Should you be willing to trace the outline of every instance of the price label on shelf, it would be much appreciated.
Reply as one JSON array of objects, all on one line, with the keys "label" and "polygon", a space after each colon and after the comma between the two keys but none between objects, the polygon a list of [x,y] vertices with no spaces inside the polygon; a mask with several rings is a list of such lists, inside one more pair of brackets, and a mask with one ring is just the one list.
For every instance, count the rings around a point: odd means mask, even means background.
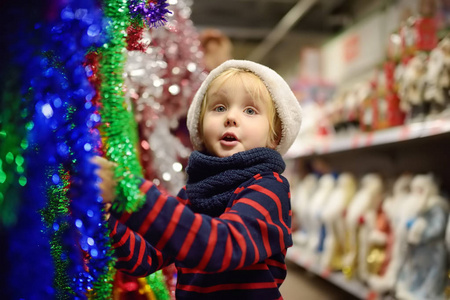
[{"label": "price label on shelf", "polygon": [[365,146],[368,147],[368,146],[372,146],[373,144],[374,134],[373,132],[369,132],[366,136]]},{"label": "price label on shelf", "polygon": [[373,291],[369,291],[371,292],[368,292],[366,300],[375,300],[379,299],[378,296],[379,295],[375,292]]},{"label": "price label on shelf", "polygon": [[330,276],[331,272],[329,268],[325,268],[325,269],[321,271],[320,276],[326,279]]},{"label": "price label on shelf", "polygon": [[400,141],[407,140],[409,137],[410,133],[410,129],[408,125],[405,125],[401,127],[399,138]]},{"label": "price label on shelf", "polygon": [[355,134],[352,139],[351,144],[351,148],[354,149],[358,148],[359,146],[360,138],[360,134]]}]

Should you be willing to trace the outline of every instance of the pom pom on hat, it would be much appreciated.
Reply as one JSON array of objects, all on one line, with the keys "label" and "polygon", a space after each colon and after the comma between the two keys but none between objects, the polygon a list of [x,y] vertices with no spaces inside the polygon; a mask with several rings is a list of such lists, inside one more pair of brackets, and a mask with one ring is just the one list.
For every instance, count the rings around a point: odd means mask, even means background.
[{"label": "pom pom on hat", "polygon": [[235,68],[247,70],[258,76],[264,83],[272,97],[278,115],[281,121],[282,129],[280,142],[275,149],[282,155],[286,153],[295,140],[300,129],[302,116],[302,111],[299,103],[286,81],[277,73],[273,70],[263,65],[251,61],[243,60],[228,60],[211,71],[196,93],[189,108],[187,116],[187,126],[190,133],[190,138],[195,150],[202,150],[203,144],[199,134],[198,125],[203,100],[206,92],[211,82],[219,75],[228,69]]}]

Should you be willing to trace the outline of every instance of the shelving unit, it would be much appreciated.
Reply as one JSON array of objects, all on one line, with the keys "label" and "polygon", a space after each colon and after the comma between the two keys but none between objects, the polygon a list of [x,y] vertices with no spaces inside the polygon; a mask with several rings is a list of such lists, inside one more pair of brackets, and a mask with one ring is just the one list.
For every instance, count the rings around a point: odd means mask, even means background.
[{"label": "shelving unit", "polygon": [[[414,174],[425,173],[433,173],[440,181],[440,189],[446,197],[450,195],[450,170],[448,166],[450,159],[450,119],[438,119],[424,122],[407,124],[397,127],[366,133],[357,133],[351,136],[338,136],[318,139],[311,145],[295,144],[285,156],[286,160],[293,160],[302,161],[304,165],[319,160],[324,164],[329,166],[335,172],[339,173],[344,171],[353,173],[359,179],[365,174],[372,172],[380,173],[389,182],[403,172],[410,172]],[[388,299],[377,295],[361,282],[357,280],[348,280],[341,272],[330,272],[326,270],[321,270],[302,255],[302,249],[294,246],[287,251],[287,259],[316,275],[321,277],[359,298],[364,300],[375,299]]]},{"label": "shelving unit", "polygon": [[321,160],[338,172],[346,171],[351,172],[357,177],[372,172],[377,172],[386,178],[395,177],[403,172],[422,173],[433,172],[441,181],[441,186],[444,191],[450,192],[450,181],[442,179],[450,177],[450,170],[447,166],[450,159],[450,119],[437,119],[430,121],[407,124],[400,126],[372,132],[361,132],[348,136],[333,136],[325,138],[319,138],[309,145],[303,145],[300,141],[292,147],[285,156],[285,160],[301,160],[307,162]]},{"label": "shelving unit", "polygon": [[446,119],[439,119],[430,121],[407,124],[400,126],[372,132],[359,132],[352,135],[342,136],[335,136],[324,138],[319,138],[311,145],[302,145],[301,141],[290,148],[285,157],[288,159],[293,158],[327,154],[364,148],[375,146],[383,145],[421,138],[425,138],[450,132],[450,120]]},{"label": "shelving unit", "polygon": [[360,282],[356,280],[350,280],[346,278],[342,273],[335,272],[331,272],[328,270],[320,269],[317,265],[313,264],[305,259],[300,248],[295,246],[289,248],[286,255],[286,258],[295,263],[306,270],[332,283],[340,288],[345,291],[361,299],[373,299],[374,293],[370,291],[367,287]]}]

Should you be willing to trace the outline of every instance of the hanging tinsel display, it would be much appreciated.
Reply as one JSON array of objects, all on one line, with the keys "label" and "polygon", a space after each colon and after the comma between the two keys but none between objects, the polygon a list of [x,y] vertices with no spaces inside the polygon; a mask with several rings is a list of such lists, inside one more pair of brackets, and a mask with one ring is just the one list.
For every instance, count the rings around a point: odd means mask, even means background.
[{"label": "hanging tinsel display", "polygon": [[142,164],[146,178],[152,180],[161,187],[166,189],[173,194],[178,192],[186,180],[182,171],[182,162],[186,160],[190,153],[190,149],[184,145],[181,138],[174,133],[184,123],[181,119],[185,116],[193,95],[204,79],[206,75],[203,64],[203,54],[197,32],[190,18],[192,2],[180,0],[168,7],[174,13],[168,17],[166,26],[157,30],[132,31],[133,35],[129,37],[128,45],[127,62],[125,68],[126,75],[127,96],[133,100],[135,116],[139,129],[139,144]]},{"label": "hanging tinsel display", "polygon": [[[126,75],[127,97],[132,100],[135,117],[138,124],[139,134],[140,159],[144,170],[144,176],[158,185],[161,190],[165,189],[175,195],[185,182],[183,167],[191,151],[183,140],[188,139],[187,133],[183,128],[185,122],[182,118],[186,115],[188,107],[193,95],[206,76],[198,34],[190,19],[192,1],[178,0],[169,7],[173,14],[167,18],[166,27],[155,30],[134,26],[129,26],[127,40],[128,45],[127,62],[125,68]],[[173,266],[168,266],[163,271],[171,299],[175,298],[176,271]],[[156,290],[154,281],[151,285]],[[148,276],[148,280],[156,278]]]},{"label": "hanging tinsel display", "polygon": [[[91,159],[99,148],[105,151],[108,158],[119,163],[116,174],[123,178],[119,191],[126,199],[118,209],[135,210],[143,198],[138,192],[137,183],[130,174],[142,174],[134,146],[137,140],[134,121],[129,106],[124,99],[123,71],[125,30],[130,21],[126,1],[109,1],[104,8],[108,21],[108,34],[104,35],[104,24],[101,11],[94,0],[55,0],[26,7],[40,20],[29,19],[16,3],[11,15],[17,20],[27,20],[33,26],[17,26],[20,38],[10,46],[21,71],[22,94],[15,88],[5,89],[1,107],[11,104],[3,101],[20,103],[9,111],[13,114],[2,113],[1,118],[0,138],[3,145],[0,160],[0,182],[5,183],[0,191],[0,208],[10,207],[4,198],[21,186],[25,187],[19,192],[21,201],[17,215],[11,214],[10,224],[15,224],[7,234],[11,237],[8,242],[10,259],[14,264],[8,277],[12,298],[39,299],[69,299],[76,298],[111,299],[113,270],[107,227],[102,222],[102,202],[97,185],[98,180]],[[159,299],[167,299],[160,276],[158,282],[151,282],[156,288],[151,292]],[[102,148],[97,125],[102,115],[103,121],[101,129],[107,144]],[[14,124],[25,124],[22,135],[13,132]],[[165,22],[149,18],[154,26]],[[164,11],[166,6],[159,2],[159,12]],[[96,104],[101,99],[100,115],[97,111]],[[97,94],[91,84],[101,86]],[[101,44],[98,57],[94,50]],[[29,105],[29,111],[23,108],[24,103]],[[21,116],[21,121],[10,120]],[[18,140],[11,140],[10,136],[16,136]],[[110,40],[103,40],[106,35]]]},{"label": "hanging tinsel display", "polygon": [[131,110],[130,104],[126,102],[124,81],[123,76],[125,58],[124,52],[127,47],[127,29],[130,24],[130,13],[133,20],[131,29],[135,31],[133,36],[141,31],[139,25],[142,21],[151,27],[162,25],[166,22],[165,16],[168,12],[166,1],[130,1],[128,5],[125,0],[107,0],[104,6],[105,15],[109,20],[108,33],[109,41],[100,50],[99,70],[101,77],[100,89],[102,108],[100,112],[103,120],[102,133],[106,138],[104,151],[109,159],[117,163],[116,173],[121,179],[118,186],[118,192],[122,200],[114,203],[116,209],[120,211],[134,211],[143,203],[144,199],[137,188],[140,181],[131,174],[142,174],[142,169],[139,163],[136,150],[137,143],[136,126]]},{"label": "hanging tinsel display", "polygon": [[167,300],[171,299],[169,291],[168,291],[163,272],[156,272],[146,277],[145,287],[151,287],[151,294],[154,296],[155,300]]},{"label": "hanging tinsel display", "polygon": [[70,201],[67,197],[67,192],[69,188],[69,175],[65,173],[62,164],[59,169],[47,169],[47,178],[51,177],[54,181],[47,190],[47,205],[41,212],[43,219],[44,225],[47,229],[47,233],[50,238],[51,253],[55,269],[53,284],[55,291],[55,297],[58,299],[69,299],[71,294],[71,282],[67,272],[70,266],[70,262],[67,258],[68,253],[67,249],[64,245],[63,239],[70,231],[68,219]]},{"label": "hanging tinsel display", "polygon": [[20,201],[13,201],[10,199],[20,199],[20,190],[27,182],[24,170],[24,160],[23,153],[27,146],[26,137],[26,125],[28,118],[27,106],[25,101],[21,101],[20,87],[18,83],[18,73],[16,69],[7,69],[9,79],[2,82],[0,89],[3,93],[0,97],[0,107],[9,107],[0,111],[0,146],[0,179],[0,226],[10,227],[17,223],[17,217],[16,212]]},{"label": "hanging tinsel display", "polygon": [[[11,46],[23,71],[21,81],[25,90],[30,89],[30,96],[32,120],[27,124],[28,134],[28,146],[25,154],[27,183],[22,197],[23,201],[19,214],[19,222],[11,231],[10,252],[15,262],[10,278],[13,294],[19,298],[34,299],[47,299],[55,297],[59,299],[85,298],[88,291],[100,298],[109,299],[112,284],[105,279],[111,261],[109,240],[106,227],[102,223],[102,203],[96,183],[95,167],[90,161],[100,140],[95,127],[99,119],[92,102],[95,92],[89,84],[83,62],[87,50],[102,43],[102,13],[93,0],[53,2],[42,14],[47,18],[34,24],[32,32],[20,32],[21,40]],[[53,261],[47,259],[51,254]],[[94,285],[100,288],[93,290]]]},{"label": "hanging tinsel display", "polygon": [[157,27],[162,26],[167,22],[166,15],[172,13],[167,8],[168,5],[165,0],[129,0],[129,9],[131,16],[132,20],[140,22],[142,20],[148,28],[153,28]]},{"label": "hanging tinsel display", "polygon": [[133,118],[130,105],[125,100],[123,72],[125,58],[124,53],[126,49],[126,30],[129,24],[129,14],[126,0],[107,0],[104,6],[105,15],[109,20],[107,31],[109,39],[100,50],[99,70],[101,79],[100,91],[101,97],[101,106],[100,113],[103,121],[100,130],[105,138],[104,151],[108,159],[117,163],[116,175],[122,179],[118,182],[118,193],[121,197],[119,201],[114,202],[114,208],[120,211],[134,211],[142,205],[144,198],[138,188],[140,182],[133,174],[143,174],[137,155],[136,148],[137,141],[136,132],[136,124]]},{"label": "hanging tinsel display", "polygon": [[[20,84],[30,78],[26,72],[22,72],[22,67],[27,66],[31,69],[35,68],[38,60],[34,59],[30,50],[40,38],[38,29],[34,34],[30,33],[35,21],[34,16],[28,16],[24,10],[12,10],[10,6],[5,5],[4,10],[11,19],[7,24],[1,23],[1,28],[6,38],[2,41],[7,48],[6,55],[1,55],[0,59],[2,67],[0,71],[2,90],[0,121],[1,141],[0,153],[1,157],[0,191],[2,195],[1,211],[8,216],[0,223],[0,231],[4,225],[8,227],[6,245],[8,249],[4,253],[7,258],[2,263],[2,270],[8,271],[8,276],[3,279],[6,283],[2,293],[8,299],[18,299],[22,297],[28,299],[44,299],[52,298],[54,294],[53,283],[53,277],[54,269],[47,235],[43,233],[44,228],[38,210],[45,206],[46,200],[41,191],[32,184],[40,180],[38,172],[27,172],[30,166],[40,168],[45,162],[27,162],[24,152],[28,147],[27,134],[34,127],[34,123],[29,120],[26,108],[28,106],[27,89]],[[23,169],[20,175],[16,172],[15,163],[18,157],[25,159],[20,165]],[[1,242],[0,250],[5,245],[5,241]],[[23,20],[20,27],[17,20]],[[41,11],[39,7],[35,7],[37,12]],[[16,40],[17,35],[21,38]]]},{"label": "hanging tinsel display", "polygon": [[127,39],[126,37],[127,49],[129,51],[140,51],[144,52],[147,50],[148,46],[143,41],[143,34],[144,28],[140,26],[136,23],[133,23],[128,27],[127,32]]},{"label": "hanging tinsel display", "polygon": [[[116,176],[120,177],[118,188],[118,193],[122,196],[120,201],[114,203],[115,209],[120,210],[133,211],[139,208],[145,199],[139,192],[138,186],[141,181],[135,175],[142,176],[143,172],[137,154],[137,132],[131,104],[125,96],[125,86],[123,76],[125,60],[125,52],[131,38],[139,36],[142,31],[136,19],[130,24],[128,9],[125,1],[110,0],[105,3],[105,15],[109,18],[108,31],[109,42],[104,45],[99,51],[98,69],[99,73],[99,88],[101,107],[100,112],[103,123],[100,129],[105,142],[103,150],[107,157],[118,164],[116,168]],[[146,287],[156,298],[161,300],[168,299],[169,295],[161,274],[151,285]],[[163,20],[164,14],[158,17]]]}]

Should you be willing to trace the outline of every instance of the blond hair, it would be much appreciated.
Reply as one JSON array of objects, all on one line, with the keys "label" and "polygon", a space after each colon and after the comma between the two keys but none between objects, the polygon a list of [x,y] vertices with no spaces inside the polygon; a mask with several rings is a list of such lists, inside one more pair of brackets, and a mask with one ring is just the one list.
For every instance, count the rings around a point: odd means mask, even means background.
[{"label": "blond hair", "polygon": [[246,90],[254,101],[260,101],[266,104],[268,109],[269,133],[269,144],[277,146],[281,138],[281,120],[278,116],[274,102],[271,95],[266,86],[260,77],[248,70],[236,68],[229,68],[212,80],[206,91],[202,102],[198,126],[200,137],[203,138],[203,121],[208,101],[208,93],[211,87],[216,84],[220,87],[227,80],[238,77],[242,78],[245,76],[250,80],[242,81]]}]

